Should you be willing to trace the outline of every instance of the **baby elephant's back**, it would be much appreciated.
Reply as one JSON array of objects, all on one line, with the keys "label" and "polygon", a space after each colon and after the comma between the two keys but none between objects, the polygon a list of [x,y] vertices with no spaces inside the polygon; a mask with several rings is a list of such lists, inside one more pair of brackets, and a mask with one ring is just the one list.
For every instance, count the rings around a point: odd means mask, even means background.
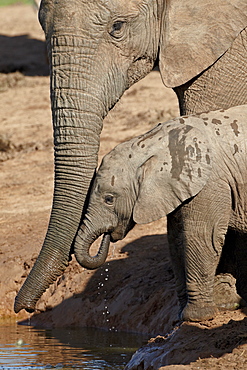
[{"label": "baby elephant's back", "polygon": [[233,176],[238,182],[247,183],[247,105],[243,105],[230,108],[226,110],[221,110],[198,114],[193,116],[183,117],[184,123],[193,126],[201,131],[201,137],[204,137],[210,147],[215,169],[219,172],[222,168],[222,176]]},{"label": "baby elephant's back", "polygon": [[231,227],[246,232],[247,230],[247,221],[246,217],[247,211],[247,105],[242,106],[237,106],[224,111],[211,112],[208,114],[202,114],[200,115],[205,125],[206,131],[209,127],[211,134],[211,136],[215,138],[215,146],[214,161],[217,173],[223,179],[229,184],[231,191],[233,212],[230,223]]},{"label": "baby elephant's back", "polygon": [[229,156],[234,158],[235,161],[239,161],[243,162],[243,159],[247,164],[247,159],[245,156],[247,149],[246,145],[247,139],[247,105],[243,105],[230,108],[226,110],[220,110],[207,113],[203,113],[198,116],[202,119],[205,128],[205,132],[209,138],[215,138],[218,143],[221,150],[225,155],[225,157]]}]

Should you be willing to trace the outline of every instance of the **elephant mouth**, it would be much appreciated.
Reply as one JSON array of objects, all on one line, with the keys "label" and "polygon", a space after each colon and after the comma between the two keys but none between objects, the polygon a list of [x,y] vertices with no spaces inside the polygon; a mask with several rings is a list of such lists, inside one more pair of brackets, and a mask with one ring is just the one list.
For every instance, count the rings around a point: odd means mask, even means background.
[{"label": "elephant mouth", "polygon": [[136,224],[133,219],[134,218],[131,218],[128,223],[127,227],[125,226],[126,227],[121,226],[110,232],[109,231],[110,237],[110,241],[113,242],[113,243],[119,241],[117,240],[122,240],[135,225]]}]

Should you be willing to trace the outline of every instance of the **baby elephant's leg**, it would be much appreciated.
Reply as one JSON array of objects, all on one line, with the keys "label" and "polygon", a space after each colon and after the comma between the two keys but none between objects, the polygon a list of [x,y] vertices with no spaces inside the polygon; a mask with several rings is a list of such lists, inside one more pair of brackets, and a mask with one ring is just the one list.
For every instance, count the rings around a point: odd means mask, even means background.
[{"label": "baby elephant's leg", "polygon": [[186,279],[186,287],[188,299],[187,304],[182,313],[182,319],[192,321],[199,321],[213,318],[217,312],[217,308],[213,300],[214,280],[216,270],[220,257],[229,221],[231,209],[231,204],[230,191],[223,183],[219,190],[219,184],[213,183],[205,188],[192,200],[181,208],[181,213],[183,228],[185,273]]}]

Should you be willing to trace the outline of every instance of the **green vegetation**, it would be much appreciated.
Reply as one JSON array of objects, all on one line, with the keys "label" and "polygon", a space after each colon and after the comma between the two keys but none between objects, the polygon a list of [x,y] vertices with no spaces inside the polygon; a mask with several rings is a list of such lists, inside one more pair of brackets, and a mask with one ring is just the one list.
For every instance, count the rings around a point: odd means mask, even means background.
[{"label": "green vegetation", "polygon": [[17,3],[22,4],[31,4],[32,2],[32,0],[0,0],[0,7],[3,6],[15,4]]}]

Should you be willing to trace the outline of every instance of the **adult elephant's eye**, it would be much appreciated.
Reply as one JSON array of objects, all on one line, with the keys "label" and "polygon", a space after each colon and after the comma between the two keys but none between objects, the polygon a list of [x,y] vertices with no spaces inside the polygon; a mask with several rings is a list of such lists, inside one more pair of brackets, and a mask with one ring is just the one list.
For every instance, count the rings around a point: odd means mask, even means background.
[{"label": "adult elephant's eye", "polygon": [[106,195],[104,201],[105,199],[105,203],[109,205],[112,205],[114,201],[114,197],[111,195]]},{"label": "adult elephant's eye", "polygon": [[126,23],[127,22],[121,21],[117,21],[113,23],[110,33],[111,36],[115,38],[121,38],[123,34],[124,27]]}]

